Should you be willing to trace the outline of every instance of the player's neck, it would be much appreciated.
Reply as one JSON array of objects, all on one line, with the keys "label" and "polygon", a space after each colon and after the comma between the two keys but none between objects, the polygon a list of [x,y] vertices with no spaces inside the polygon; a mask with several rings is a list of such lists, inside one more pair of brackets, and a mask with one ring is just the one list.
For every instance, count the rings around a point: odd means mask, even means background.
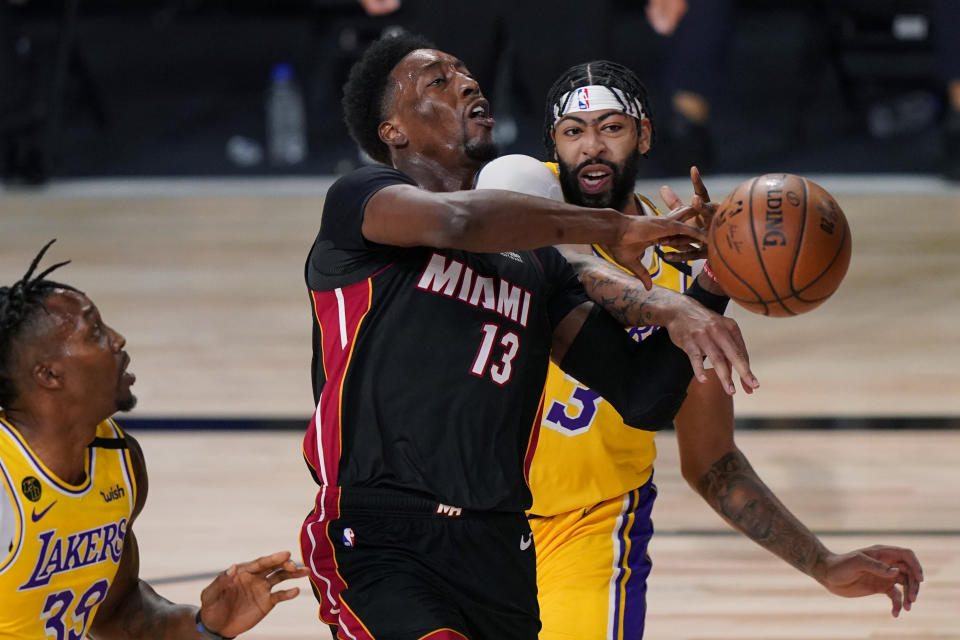
[{"label": "player's neck", "polygon": [[631,194],[627,201],[623,206],[619,208],[619,211],[627,215],[644,215],[644,212],[640,204],[640,200],[635,194]]},{"label": "player's neck", "polygon": [[97,422],[93,423],[88,419],[70,419],[62,416],[46,415],[50,413],[42,410],[20,409],[12,408],[4,410],[4,417],[22,437],[33,452],[51,472],[66,483],[76,485],[81,484],[86,478],[85,460],[87,448],[95,436]]},{"label": "player's neck", "polygon": [[449,192],[468,189],[472,188],[475,176],[480,167],[473,160],[462,164],[451,165],[421,154],[395,155],[393,160],[395,168],[403,172],[412,178],[424,189],[434,192]]}]

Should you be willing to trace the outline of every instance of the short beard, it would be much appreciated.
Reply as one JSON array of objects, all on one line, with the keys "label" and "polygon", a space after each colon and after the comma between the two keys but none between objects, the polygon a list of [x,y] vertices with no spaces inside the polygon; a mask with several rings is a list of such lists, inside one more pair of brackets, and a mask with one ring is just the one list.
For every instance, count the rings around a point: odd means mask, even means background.
[{"label": "short beard", "polygon": [[128,391],[125,395],[121,396],[116,399],[116,409],[120,412],[129,412],[137,405],[137,397]]},{"label": "short beard", "polygon": [[483,163],[489,162],[499,157],[500,151],[497,145],[491,141],[487,142],[483,141],[468,140],[463,148],[466,156],[471,159]]},{"label": "short beard", "polygon": [[[562,189],[565,199],[569,203],[592,208],[613,208],[619,210],[623,210],[634,192],[635,182],[641,155],[636,149],[625,161],[622,168],[606,160],[588,160],[571,169],[558,157],[559,176]],[[578,176],[579,172],[585,167],[593,164],[603,164],[611,169],[613,185],[609,192],[598,194],[586,194],[581,191]]]}]

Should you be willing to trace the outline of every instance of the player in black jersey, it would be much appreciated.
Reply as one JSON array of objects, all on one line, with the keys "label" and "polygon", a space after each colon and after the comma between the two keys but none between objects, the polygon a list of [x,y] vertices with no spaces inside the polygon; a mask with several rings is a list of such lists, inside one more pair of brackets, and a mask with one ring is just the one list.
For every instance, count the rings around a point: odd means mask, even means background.
[{"label": "player in black jersey", "polygon": [[[304,454],[321,489],[301,532],[301,544],[324,621],[337,629],[338,637],[356,639],[536,638],[539,627],[532,542],[524,511],[531,502],[526,475],[536,443],[548,359],[603,394],[630,425],[656,428],[669,425],[693,373],[689,358],[662,332],[638,345],[609,314],[589,302],[574,272],[551,244],[600,242],[620,249],[619,257],[637,268],[645,246],[705,240],[701,230],[681,222],[693,214],[682,208],[670,216],[643,218],[500,191],[468,191],[480,166],[495,155],[489,105],[463,63],[414,36],[404,35],[375,42],[352,70],[343,98],[349,128],[363,149],[385,166],[365,167],[337,181],[327,194],[320,229],[305,266],[314,314],[313,382],[317,409],[304,441]],[[744,385],[757,386],[738,330],[728,330],[705,347],[704,354],[736,371]]]}]

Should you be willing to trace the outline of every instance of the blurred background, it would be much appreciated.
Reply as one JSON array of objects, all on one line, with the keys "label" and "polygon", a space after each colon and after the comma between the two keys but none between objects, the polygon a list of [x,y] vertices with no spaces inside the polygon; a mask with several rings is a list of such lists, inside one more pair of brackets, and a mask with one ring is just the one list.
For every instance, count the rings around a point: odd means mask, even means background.
[{"label": "blurred background", "polygon": [[366,45],[385,31],[402,28],[422,33],[466,62],[492,101],[503,150],[541,156],[542,103],[548,86],[567,66],[604,56],[635,68],[652,92],[659,146],[642,169],[644,176],[677,175],[695,161],[708,173],[757,173],[777,164],[798,172],[887,172],[941,174],[960,179],[960,53],[953,34],[960,32],[960,8],[954,0],[657,0],[593,0],[588,3],[490,0],[481,4],[420,0],[207,0],[0,0],[0,169],[7,184],[41,184],[51,179],[102,176],[193,176],[310,175],[343,173],[363,162],[345,132],[339,108],[340,90],[348,69]]}]

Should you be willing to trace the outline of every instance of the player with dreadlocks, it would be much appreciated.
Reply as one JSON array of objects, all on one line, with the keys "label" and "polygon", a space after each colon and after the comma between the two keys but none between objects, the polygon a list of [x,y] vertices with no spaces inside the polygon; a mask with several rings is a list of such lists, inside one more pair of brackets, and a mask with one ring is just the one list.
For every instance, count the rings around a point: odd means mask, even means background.
[{"label": "player with dreadlocks", "polygon": [[129,640],[134,638],[221,639],[249,630],[279,602],[296,597],[298,588],[270,592],[279,581],[306,575],[291,562],[289,552],[281,552],[230,567],[201,592],[201,608],[170,603],[139,578],[139,551],[131,526],[146,501],[147,473],[139,444],[110,418],[114,412],[131,410],[137,401],[131,390],[136,378],[129,371],[124,337],[104,323],[96,306],[83,292],[45,277],[69,262],[61,262],[34,275],[52,240],[36,256],[23,278],[8,287],[0,287],[0,592],[4,603],[0,613],[0,640],[87,638]]},{"label": "player with dreadlocks", "polygon": [[[534,503],[528,514],[537,548],[538,594],[543,625],[540,640],[641,638],[644,630],[646,582],[652,565],[646,551],[653,532],[651,511],[656,493],[653,476],[655,430],[627,427],[618,411],[599,394],[551,364],[547,382],[541,433],[529,476]],[[776,497],[762,481],[733,441],[733,403],[715,371],[706,371],[707,383],[692,383],[674,421],[684,478],[734,528],[842,596],[887,593],[895,616],[915,600],[922,575],[913,551],[881,545],[845,554],[832,554]],[[654,127],[646,90],[634,73],[623,65],[601,60],[573,66],[555,82],[547,98],[543,138],[554,172],[508,156],[486,166],[477,184],[544,194],[559,179],[565,201],[588,207],[612,207],[630,216],[660,216],[652,201],[632,191],[640,159],[654,146]],[[562,253],[575,268],[591,298],[615,301],[606,307],[626,326],[634,340],[646,340],[660,324],[667,327],[676,342],[676,315],[705,313],[687,297],[679,294],[695,284],[718,296],[724,296],[705,265],[675,261],[686,257],[655,246],[643,260],[655,285],[649,292],[619,264],[611,247],[602,244],[561,246]],[[713,205],[695,167],[692,171],[695,208],[710,217]],[[660,193],[670,209],[683,205],[666,186]],[[509,185],[485,179],[488,173],[509,177]],[[545,183],[523,187],[522,180]]]}]

